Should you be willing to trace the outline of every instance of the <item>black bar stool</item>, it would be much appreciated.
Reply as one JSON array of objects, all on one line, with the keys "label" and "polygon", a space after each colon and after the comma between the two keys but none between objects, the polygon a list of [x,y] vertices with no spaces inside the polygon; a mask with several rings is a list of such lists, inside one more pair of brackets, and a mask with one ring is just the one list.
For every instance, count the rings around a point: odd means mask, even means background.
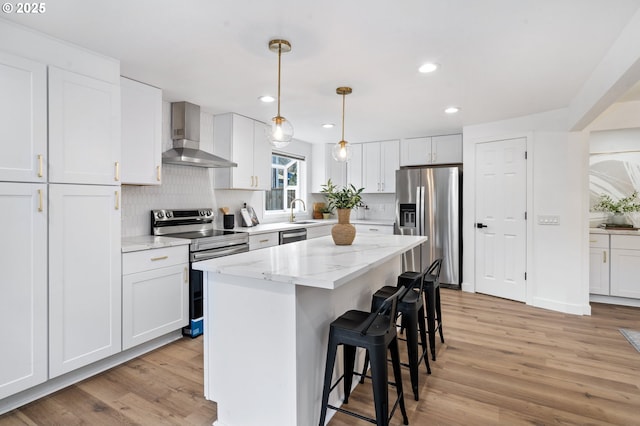
[{"label": "black bar stool", "polygon": [[[404,402],[395,322],[398,298],[407,292],[407,288],[400,288],[383,302],[375,312],[369,312],[350,310],[332,322],[330,326],[323,392],[319,425],[324,426],[327,408],[333,409],[376,424],[380,426],[387,426],[399,403],[403,419],[403,424],[409,425]],[[347,404],[352,384],[353,374],[361,374],[354,371],[355,357],[357,347],[365,348],[371,359],[372,381],[376,419],[372,419],[351,411],[328,404],[329,393],[344,379],[344,404]],[[343,345],[344,353],[344,373],[332,386],[331,381],[338,345]],[[388,384],[395,385],[397,392],[397,398],[389,414],[388,389]],[[390,349],[395,383],[388,383],[387,354]]]},{"label": "black bar stool", "polygon": [[436,361],[435,334],[438,330],[442,344],[444,342],[441,314],[440,292],[439,278],[443,259],[439,258],[434,261],[429,267],[424,276],[424,294],[426,310],[427,326],[429,337],[429,344],[431,351],[433,361]]},{"label": "black bar stool", "polygon": [[[398,300],[397,316],[401,316],[401,328],[406,331],[406,339],[402,339],[407,341],[408,364],[402,362],[401,365],[409,368],[414,399],[419,401],[419,378],[418,369],[423,359],[429,375],[431,372],[428,359],[428,353],[425,318],[422,293],[423,289],[423,275],[419,272],[407,271],[398,276],[397,287],[385,286],[375,292],[372,298],[372,311],[377,310],[387,297],[396,292],[399,287],[407,288],[407,292]],[[368,358],[366,358],[361,383],[364,383],[364,374],[368,366]],[[420,335],[421,352],[418,351],[418,334]]]}]

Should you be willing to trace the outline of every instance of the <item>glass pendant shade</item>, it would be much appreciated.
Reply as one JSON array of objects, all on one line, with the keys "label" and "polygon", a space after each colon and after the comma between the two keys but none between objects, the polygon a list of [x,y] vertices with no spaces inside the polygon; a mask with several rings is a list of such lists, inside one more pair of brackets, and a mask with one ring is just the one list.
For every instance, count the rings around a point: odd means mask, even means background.
[{"label": "glass pendant shade", "polygon": [[287,146],[291,140],[293,136],[293,127],[290,122],[283,117],[277,116],[272,119],[272,123],[271,130],[269,134],[269,141],[271,145],[277,148],[281,148]]},{"label": "glass pendant shade", "polygon": [[350,160],[352,156],[352,147],[348,142],[343,140],[335,144],[332,149],[332,157],[338,162],[346,162]]}]

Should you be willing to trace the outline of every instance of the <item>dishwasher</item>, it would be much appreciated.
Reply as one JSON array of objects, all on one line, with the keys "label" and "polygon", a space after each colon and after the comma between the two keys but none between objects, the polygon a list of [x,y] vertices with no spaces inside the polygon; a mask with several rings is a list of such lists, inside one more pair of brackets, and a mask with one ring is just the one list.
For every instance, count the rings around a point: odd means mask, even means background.
[{"label": "dishwasher", "polygon": [[298,241],[307,240],[307,232],[306,228],[295,228],[297,229],[292,229],[280,231],[279,236],[279,243],[280,245],[294,242]]}]

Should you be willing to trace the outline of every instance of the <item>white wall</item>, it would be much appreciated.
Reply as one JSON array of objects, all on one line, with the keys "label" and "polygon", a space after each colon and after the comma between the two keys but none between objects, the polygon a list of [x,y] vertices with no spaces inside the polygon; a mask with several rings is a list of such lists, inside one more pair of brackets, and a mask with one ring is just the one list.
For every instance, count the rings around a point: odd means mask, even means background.
[{"label": "white wall", "polygon": [[[527,182],[528,239],[527,244],[527,304],[577,314],[589,314],[588,295],[588,280],[585,274],[587,235],[585,220],[583,183],[586,175],[588,147],[581,135],[567,133],[567,110],[563,109],[491,123],[464,127],[463,132],[463,152],[465,176],[463,191],[463,238],[464,242],[463,261],[463,290],[475,291],[475,145],[481,142],[522,137],[527,139],[528,159]],[[561,218],[558,226],[538,225],[536,220],[539,215],[556,215]]]}]

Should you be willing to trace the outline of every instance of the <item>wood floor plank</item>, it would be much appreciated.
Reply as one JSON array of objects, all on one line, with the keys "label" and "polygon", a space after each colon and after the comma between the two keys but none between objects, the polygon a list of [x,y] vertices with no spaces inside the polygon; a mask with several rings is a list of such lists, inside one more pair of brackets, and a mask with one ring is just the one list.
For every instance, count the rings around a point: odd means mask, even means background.
[{"label": "wood floor plank", "polygon": [[[437,362],[431,362],[432,375],[427,376],[422,366],[420,372],[420,401],[413,401],[408,371],[402,369],[410,425],[640,425],[640,355],[619,332],[619,328],[640,330],[640,308],[593,303],[591,316],[578,316],[549,311],[498,298],[446,289],[441,289],[445,343],[437,342]],[[202,337],[194,339],[185,338],[0,417],[0,426],[53,425],[211,425],[216,418],[216,404],[203,398]],[[348,406],[367,415],[374,415],[370,382],[368,382],[354,390]],[[331,426],[351,426],[368,424],[338,412],[330,422]],[[397,412],[390,424],[402,425],[401,416]]]}]

